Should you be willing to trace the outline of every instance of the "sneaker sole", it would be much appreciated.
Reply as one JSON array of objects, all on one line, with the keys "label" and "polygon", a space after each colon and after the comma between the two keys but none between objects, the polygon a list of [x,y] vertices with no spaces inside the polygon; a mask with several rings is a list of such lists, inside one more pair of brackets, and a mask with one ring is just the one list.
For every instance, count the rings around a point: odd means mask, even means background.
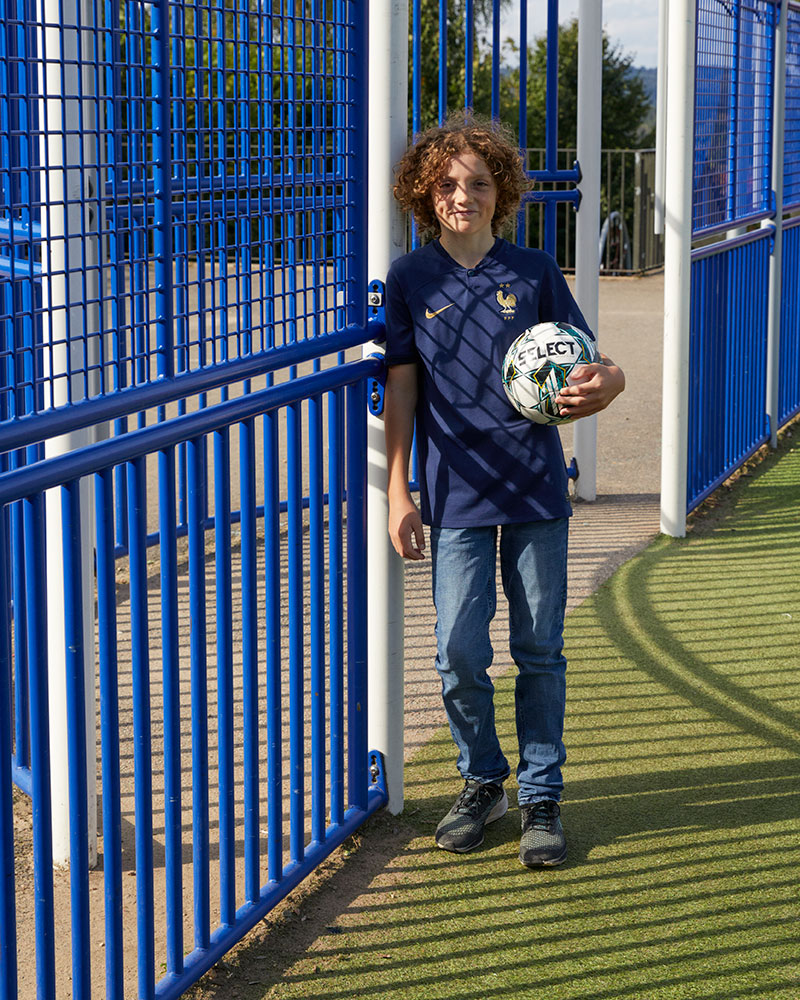
[{"label": "sneaker sole", "polygon": [[[504,789],[502,798],[498,802],[493,808],[485,820],[484,827],[489,824],[503,817],[508,812],[508,798]],[[447,847],[435,841],[437,847],[450,853],[466,853],[479,847],[485,841],[482,834],[481,839],[467,847]]]},{"label": "sneaker sole", "polygon": [[520,857],[520,862],[525,868],[534,869],[545,867],[555,867],[562,864],[566,859],[567,853],[566,848],[562,855],[550,860],[530,863],[523,861]]}]

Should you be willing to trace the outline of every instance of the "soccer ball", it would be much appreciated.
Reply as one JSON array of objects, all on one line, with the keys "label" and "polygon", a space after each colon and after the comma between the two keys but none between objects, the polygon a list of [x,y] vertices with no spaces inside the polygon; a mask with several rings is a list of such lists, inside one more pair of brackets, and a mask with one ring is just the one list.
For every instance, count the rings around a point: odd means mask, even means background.
[{"label": "soccer ball", "polygon": [[566,323],[560,322],[547,322],[538,324],[524,331],[509,347],[502,366],[502,383],[510,403],[523,416],[539,424],[557,424],[567,422],[572,418],[560,416],[554,401],[560,390],[569,383],[570,375],[576,366],[595,362],[600,359],[596,347],[588,334]]}]

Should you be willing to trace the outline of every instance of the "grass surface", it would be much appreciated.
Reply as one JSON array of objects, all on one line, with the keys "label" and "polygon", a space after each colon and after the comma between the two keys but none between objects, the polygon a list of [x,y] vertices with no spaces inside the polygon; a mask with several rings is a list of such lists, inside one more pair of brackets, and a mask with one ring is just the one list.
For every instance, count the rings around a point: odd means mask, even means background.
[{"label": "grass surface", "polygon": [[[800,726],[800,445],[790,446],[736,486],[729,510],[717,511],[684,540],[661,539],[618,571],[599,592],[569,616],[566,636],[569,667],[566,790],[563,813],[570,851],[566,865],[552,871],[528,871],[517,862],[518,810],[487,829],[485,845],[467,856],[451,856],[432,847],[432,830],[460,787],[453,776],[454,750],[443,730],[407,768],[407,804],[403,819],[378,818],[364,831],[351,870],[364,879],[357,890],[345,892],[335,878],[303,905],[327,907],[326,926],[287,945],[286,926],[276,926],[256,950],[288,948],[256,991],[213,995],[328,1000],[377,997],[410,1000],[517,998],[549,1000],[800,999]],[[507,755],[514,745],[513,676],[497,684],[497,722]]]}]

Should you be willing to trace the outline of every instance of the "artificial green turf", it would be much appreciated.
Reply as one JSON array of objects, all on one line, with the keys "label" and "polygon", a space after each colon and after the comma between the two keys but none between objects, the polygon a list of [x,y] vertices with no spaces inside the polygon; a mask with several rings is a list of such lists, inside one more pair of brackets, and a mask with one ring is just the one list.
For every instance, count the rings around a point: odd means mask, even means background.
[{"label": "artificial green turf", "polygon": [[[345,901],[335,931],[317,939],[302,959],[290,965],[269,997],[333,1000],[342,998],[592,1000],[694,998],[705,1000],[800,1000],[800,527],[800,448],[797,444],[738,488],[732,511],[714,527],[681,540],[660,539],[626,565],[567,621],[569,694],[566,740],[569,754],[563,815],[570,845],[569,861],[559,870],[529,871],[517,863],[517,809],[488,829],[483,848],[458,858],[432,848],[431,833],[457,790],[449,734],[442,730],[406,771],[408,835],[399,854],[355,900]],[[498,726],[508,756],[514,746],[513,676],[498,680]]]}]

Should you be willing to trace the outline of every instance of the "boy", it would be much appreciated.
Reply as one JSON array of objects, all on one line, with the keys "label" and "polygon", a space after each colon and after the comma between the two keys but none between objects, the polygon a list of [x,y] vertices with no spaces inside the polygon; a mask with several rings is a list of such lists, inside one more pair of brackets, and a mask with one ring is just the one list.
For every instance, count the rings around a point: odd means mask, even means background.
[{"label": "boy", "polygon": [[[388,467],[389,531],[395,550],[406,559],[424,559],[423,521],[430,526],[438,669],[464,788],[436,830],[436,844],[460,854],[481,844],[485,825],[501,817],[508,809],[503,783],[510,770],[495,733],[489,626],[494,613],[496,549],[499,527],[502,584],[509,603],[511,652],[518,669],[515,697],[519,758],[517,776],[522,825],[520,861],[530,867],[559,864],[566,858],[566,843],[559,816],[562,785],[565,666],[562,635],[566,592],[567,520],[570,514],[565,466],[557,428],[535,424],[518,415],[506,400],[500,379],[501,362],[511,342],[528,327],[547,320],[562,320],[589,331],[554,260],[543,252],[515,247],[496,235],[515,214],[528,183],[518,150],[501,125],[460,114],[420,136],[398,164],[394,195],[422,229],[438,234],[433,241],[395,262],[387,277],[387,318],[385,424]],[[585,365],[558,398],[562,414],[580,418],[603,409],[624,387],[624,374],[605,357],[602,364]],[[421,515],[407,488],[415,416],[418,442]]]}]

